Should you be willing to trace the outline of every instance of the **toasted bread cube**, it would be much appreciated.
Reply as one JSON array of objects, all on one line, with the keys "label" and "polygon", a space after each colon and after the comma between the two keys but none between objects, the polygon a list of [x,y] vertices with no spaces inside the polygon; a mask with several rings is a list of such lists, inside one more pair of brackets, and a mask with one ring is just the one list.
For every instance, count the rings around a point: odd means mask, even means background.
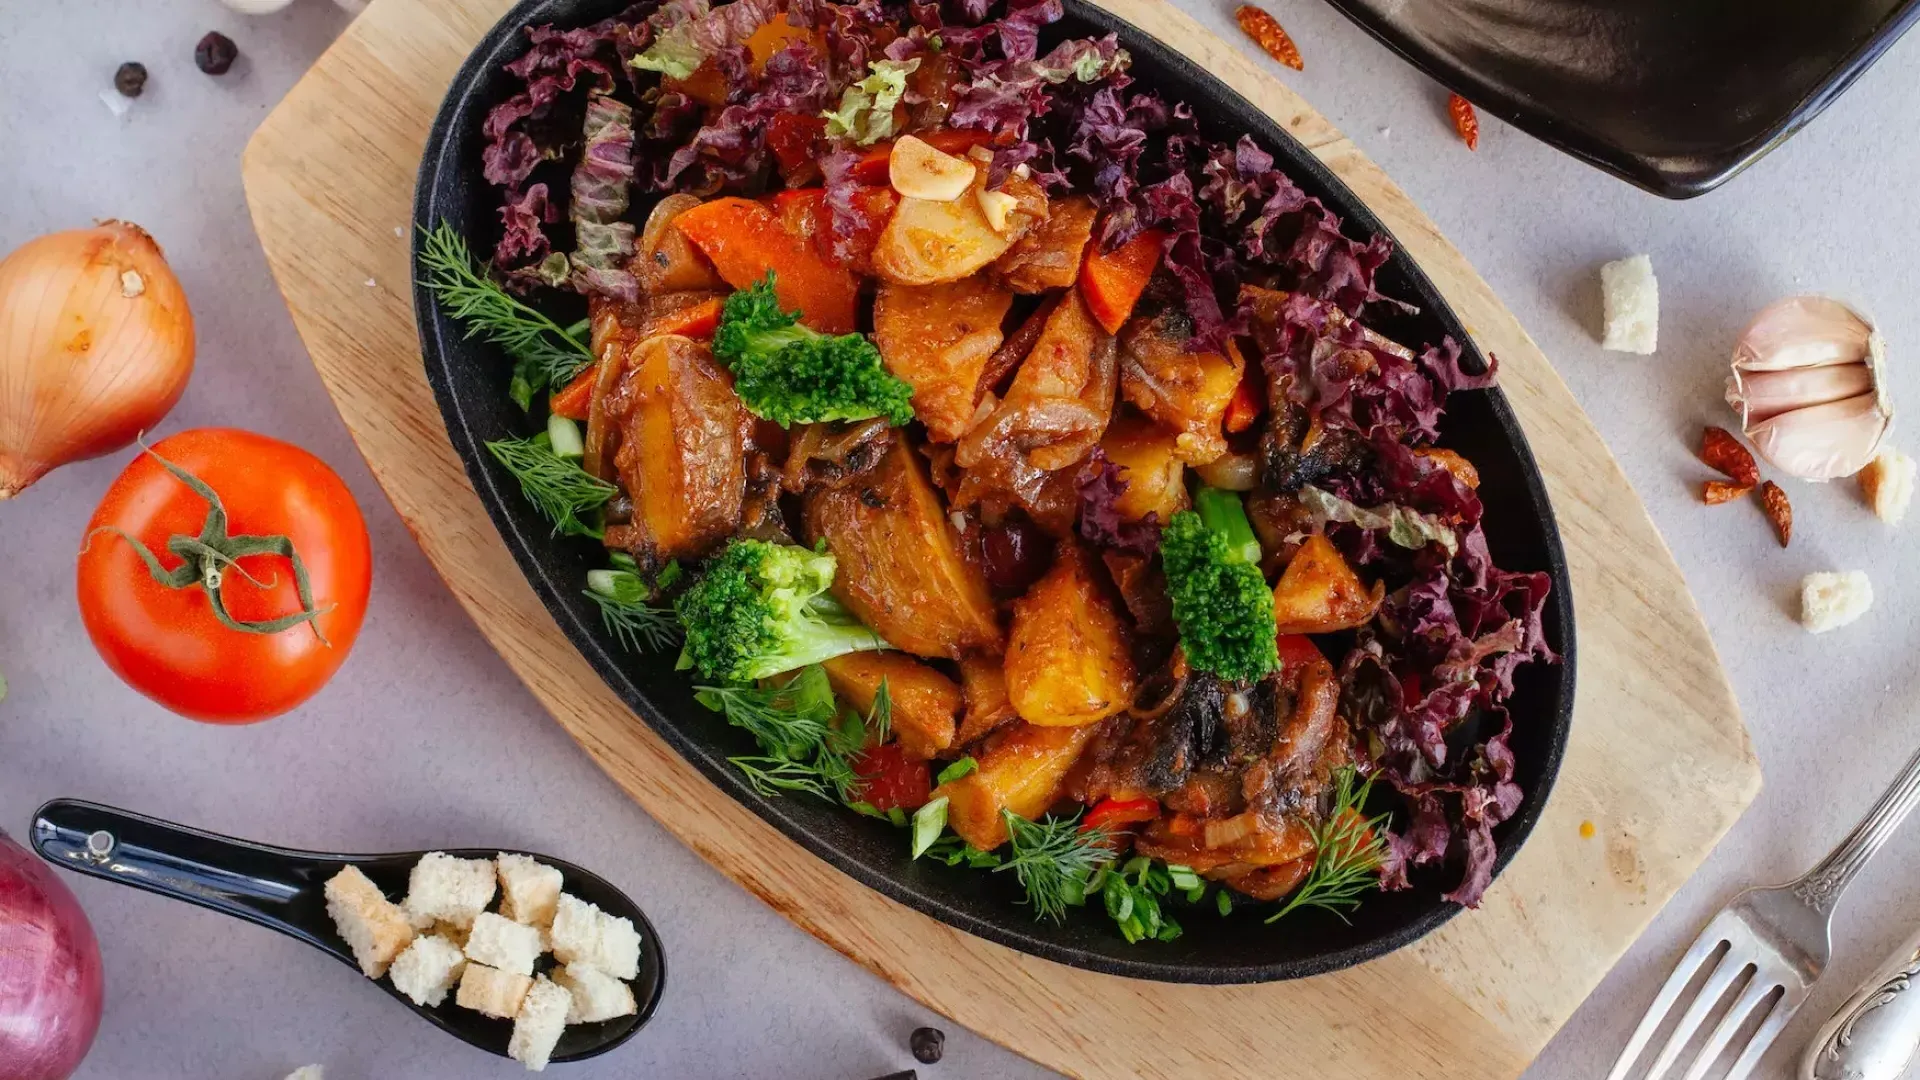
[{"label": "toasted bread cube", "polygon": [[459,945],[440,935],[424,935],[416,938],[393,962],[388,973],[394,987],[419,1006],[439,1006],[458,980],[468,961]]},{"label": "toasted bread cube", "polygon": [[1656,352],[1659,303],[1658,284],[1649,257],[1643,254],[1607,263],[1601,269],[1604,331],[1602,347],[1608,350],[1646,355]]},{"label": "toasted bread cube", "polygon": [[326,882],[323,889],[328,913],[341,936],[349,946],[362,971],[370,978],[379,978],[414,938],[414,930],[401,907],[391,902],[357,867],[347,866]]},{"label": "toasted bread cube", "polygon": [[544,928],[551,925],[563,882],[562,872],[525,855],[500,853],[495,861],[502,898],[500,913],[508,918],[520,923]]},{"label": "toasted bread cube", "polygon": [[1858,620],[1872,606],[1873,592],[1867,575],[1863,571],[1830,572],[1808,574],[1802,581],[1802,604],[1801,623],[1811,633],[1823,633]]},{"label": "toasted bread cube", "polygon": [[315,1064],[301,1067],[287,1076],[284,1080],[324,1080],[324,1071],[321,1065]]},{"label": "toasted bread cube", "polygon": [[540,931],[487,911],[476,918],[465,946],[465,953],[469,959],[504,971],[531,975],[536,961],[545,948]]},{"label": "toasted bread cube", "polygon": [[530,1071],[543,1071],[564,1030],[572,1000],[568,991],[541,976],[525,996],[517,1013],[508,1048],[508,1056],[524,1065]]},{"label": "toasted bread cube", "polygon": [[634,1014],[637,1010],[637,1004],[631,988],[624,982],[596,969],[582,965],[570,965],[553,973],[553,980],[571,993],[572,1005],[565,1020],[569,1024],[592,1023]]},{"label": "toasted bread cube", "polygon": [[412,869],[404,908],[417,927],[431,926],[437,920],[466,928],[492,901],[495,890],[495,872],[491,861],[459,859],[440,852],[428,852]]},{"label": "toasted bread cube", "polygon": [[1858,475],[1858,482],[1865,498],[1875,515],[1888,524],[1897,526],[1904,518],[1913,498],[1916,481],[1916,462],[1912,457],[1893,447],[1885,447]]},{"label": "toasted bread cube", "polygon": [[457,948],[464,949],[470,935],[471,925],[461,926],[446,922],[437,922],[430,928],[432,933],[444,938],[454,944]]},{"label": "toasted bread cube", "polygon": [[533,984],[533,978],[527,975],[502,971],[483,964],[470,962],[465,966],[455,999],[458,1006],[495,1018],[510,1019],[517,1014],[526,995]]},{"label": "toasted bread cube", "polygon": [[592,967],[615,977],[630,980],[637,977],[641,937],[630,920],[605,913],[592,904],[563,893],[558,902],[550,937],[554,956],[564,964]]}]

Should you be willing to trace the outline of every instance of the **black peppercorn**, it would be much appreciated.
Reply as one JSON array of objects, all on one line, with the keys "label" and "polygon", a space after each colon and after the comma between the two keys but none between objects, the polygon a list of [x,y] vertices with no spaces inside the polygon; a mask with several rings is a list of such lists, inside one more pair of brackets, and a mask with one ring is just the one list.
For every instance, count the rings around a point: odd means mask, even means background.
[{"label": "black peppercorn", "polygon": [[944,1034],[940,1029],[929,1027],[920,1027],[913,1031],[910,1038],[910,1049],[915,1059],[924,1064],[934,1064],[941,1060],[944,1048]]},{"label": "black peppercorn", "polygon": [[231,39],[215,30],[206,34],[197,44],[195,50],[195,63],[202,72],[215,76],[225,74],[231,67],[238,55],[237,47]]},{"label": "black peppercorn", "polygon": [[117,91],[125,97],[136,98],[142,94],[148,77],[147,69],[139,62],[127,62],[119,66],[114,77],[114,84]]}]

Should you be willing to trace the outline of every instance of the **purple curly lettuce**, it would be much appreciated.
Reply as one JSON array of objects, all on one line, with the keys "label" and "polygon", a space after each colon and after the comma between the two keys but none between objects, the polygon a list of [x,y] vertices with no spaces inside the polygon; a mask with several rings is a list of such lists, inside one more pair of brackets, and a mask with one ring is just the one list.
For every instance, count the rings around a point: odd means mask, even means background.
[{"label": "purple curly lettuce", "polygon": [[1150,512],[1139,521],[1127,521],[1118,513],[1117,502],[1126,490],[1127,481],[1120,475],[1122,468],[1110,460],[1102,449],[1095,447],[1076,475],[1076,489],[1079,501],[1077,529],[1081,537],[1095,546],[1138,555],[1151,555],[1158,550],[1162,528],[1156,512]]},{"label": "purple curly lettuce", "polygon": [[767,126],[771,118],[784,113],[815,114],[828,103],[828,80],[818,52],[805,42],[794,41],[772,56],[742,104],[730,104],[671,153],[658,183],[660,188],[706,195],[722,190],[751,191],[762,185],[773,161],[766,142]]},{"label": "purple curly lettuce", "polygon": [[[650,46],[631,60],[632,67],[684,80],[710,59],[732,77],[745,73],[745,60],[741,48],[749,36],[779,15],[779,0],[734,0],[716,7],[703,0],[666,0],[647,21],[654,37]],[[729,86],[737,86],[740,80],[730,77]]]},{"label": "purple curly lettuce", "polygon": [[1068,83],[1095,84],[1126,70],[1131,58],[1111,34],[1099,39],[1072,39],[1060,43],[1042,57],[1033,56],[1039,27],[1060,17],[1059,0],[1044,1],[1016,10],[997,26],[998,38],[1007,55],[1001,59],[968,64],[970,81],[959,88],[949,121],[956,127],[989,131],[1006,141],[1026,141],[1031,121],[1049,112],[1059,87]]},{"label": "purple curly lettuce", "polygon": [[571,258],[571,284],[582,294],[603,296],[625,302],[639,301],[639,281],[627,268],[635,250],[635,226],[621,219],[627,210],[635,171],[632,159],[634,137],[632,108],[610,97],[597,95],[589,100],[583,126],[584,148],[572,175],[570,212],[575,228],[575,250]]}]

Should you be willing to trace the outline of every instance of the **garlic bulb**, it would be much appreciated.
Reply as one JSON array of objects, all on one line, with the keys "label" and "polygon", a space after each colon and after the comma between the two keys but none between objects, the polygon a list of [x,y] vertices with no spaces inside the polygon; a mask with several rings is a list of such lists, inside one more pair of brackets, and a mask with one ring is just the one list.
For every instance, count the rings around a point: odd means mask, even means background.
[{"label": "garlic bulb", "polygon": [[1811,480],[1826,480],[1854,474],[1871,461],[1894,416],[1884,380],[1884,342],[1867,319],[1842,302],[1817,295],[1784,298],[1759,312],[1735,347],[1726,399],[1742,416],[1745,433],[1762,457],[1789,475]]}]

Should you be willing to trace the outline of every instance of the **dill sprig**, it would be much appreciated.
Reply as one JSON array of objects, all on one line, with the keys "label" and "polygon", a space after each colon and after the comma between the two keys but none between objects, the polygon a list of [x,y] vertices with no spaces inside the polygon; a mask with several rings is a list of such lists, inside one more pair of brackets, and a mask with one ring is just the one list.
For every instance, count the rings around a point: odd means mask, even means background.
[{"label": "dill sprig", "polygon": [[587,345],[572,332],[516,298],[488,276],[486,267],[475,262],[465,241],[444,219],[428,234],[419,258],[426,271],[425,284],[449,316],[465,325],[467,338],[478,337],[498,345],[516,361],[509,394],[522,409],[530,409],[533,395],[550,387],[562,387],[595,359]]},{"label": "dill sprig", "polygon": [[671,563],[650,586],[640,575],[632,557],[616,553],[611,558],[615,565],[609,569],[590,571],[587,576],[588,588],[584,594],[599,607],[605,628],[628,652],[639,652],[642,644],[652,651],[664,651],[672,646],[681,634],[672,606],[654,603],[670,576],[677,577],[677,563]]},{"label": "dill sprig", "polygon": [[1092,874],[1114,858],[1106,829],[1081,830],[1079,814],[1067,820],[1048,816],[1039,821],[1029,821],[1004,808],[1001,813],[1009,836],[1009,854],[995,872],[1013,870],[1038,918],[1049,918],[1061,923],[1069,906],[1083,904]]},{"label": "dill sprig", "polygon": [[547,435],[542,433],[530,439],[509,439],[487,442],[487,449],[518,482],[524,495],[554,526],[555,533],[599,538],[603,531],[585,521],[585,516],[597,510],[617,493],[613,484],[587,473],[576,461],[555,454]]},{"label": "dill sprig", "polygon": [[853,805],[860,781],[853,758],[870,741],[882,741],[891,724],[891,697],[884,680],[866,717],[840,712],[822,666],[810,665],[784,681],[772,681],[760,686],[697,686],[695,698],[753,736],[763,755],[728,758],[761,794],[769,796],[785,791],[807,793]]},{"label": "dill sprig", "polygon": [[1318,907],[1342,917],[1359,906],[1364,892],[1378,887],[1378,872],[1387,855],[1386,813],[1369,820],[1361,813],[1372,788],[1372,778],[1355,789],[1356,771],[1346,766],[1335,773],[1334,808],[1315,832],[1315,862],[1306,879],[1279,911],[1266,920],[1270,924],[1299,908]]}]

